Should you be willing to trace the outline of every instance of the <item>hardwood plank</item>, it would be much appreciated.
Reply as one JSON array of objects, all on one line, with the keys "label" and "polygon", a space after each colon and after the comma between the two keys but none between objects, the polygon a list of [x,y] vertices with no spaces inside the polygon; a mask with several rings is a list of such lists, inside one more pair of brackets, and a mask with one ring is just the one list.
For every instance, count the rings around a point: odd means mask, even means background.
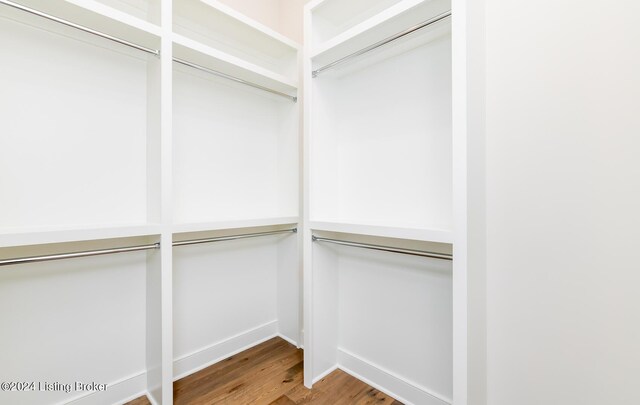
[{"label": "hardwood plank", "polygon": [[[281,338],[274,338],[177,381],[174,384],[174,404],[179,405],[306,405],[403,405],[400,402],[346,373],[340,370],[336,370],[314,385],[312,391],[303,386],[303,352]],[[150,405],[146,397],[142,397],[125,405]]]},{"label": "hardwood plank", "polygon": [[127,403],[126,405],[152,405],[146,396],[144,396],[136,399]]},{"label": "hardwood plank", "polygon": [[287,397],[292,400],[295,404],[299,405],[304,404],[321,404],[328,403],[324,399],[327,395],[322,391],[315,387],[311,390],[307,389],[302,383],[295,386],[287,393]]},{"label": "hardwood plank", "polygon": [[174,401],[176,405],[191,404],[203,404],[232,403],[231,398],[235,397],[237,393],[243,393],[247,390],[250,383],[256,380],[284,365],[288,368],[301,361],[301,356],[296,348],[281,339],[272,339],[264,343],[232,357],[176,382],[174,386]]},{"label": "hardwood plank", "polygon": [[295,405],[297,404],[285,395],[283,395],[274,401],[269,404],[270,405]]}]

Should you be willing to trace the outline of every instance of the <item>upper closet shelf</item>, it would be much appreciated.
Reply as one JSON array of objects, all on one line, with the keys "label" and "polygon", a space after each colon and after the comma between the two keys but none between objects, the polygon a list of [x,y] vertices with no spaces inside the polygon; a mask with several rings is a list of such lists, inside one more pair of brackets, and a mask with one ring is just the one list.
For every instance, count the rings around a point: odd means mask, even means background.
[{"label": "upper closet shelf", "polygon": [[297,88],[299,46],[282,35],[214,0],[182,0],[174,3],[173,14],[174,50],[176,57],[211,69],[279,91],[291,93]]},{"label": "upper closet shelf", "polygon": [[292,98],[296,98],[297,85],[297,81],[284,76],[230,54],[224,52],[179,34],[173,34],[173,55],[175,61],[185,64],[184,62],[244,81],[284,94]]},{"label": "upper closet shelf", "polygon": [[[353,54],[379,42],[402,33],[427,21],[438,18],[450,13],[451,5],[450,0],[409,0],[395,1],[387,0],[386,3],[396,3],[389,7],[360,22],[355,16],[340,24],[335,22],[338,12],[336,0],[324,0],[311,5],[312,25],[314,32],[314,38],[322,38],[311,45],[311,57],[315,69],[334,62],[340,59]],[[369,15],[360,10],[358,15]],[[434,28],[443,24],[434,23]],[[356,14],[354,10],[349,10],[351,14]],[[358,21],[354,25],[350,25],[354,20]],[[377,3],[383,3],[383,0],[378,0]],[[428,26],[424,29],[433,28]]]},{"label": "upper closet shelf", "polygon": [[375,225],[317,221],[310,221],[310,228],[314,230],[362,235],[394,238],[430,242],[453,244],[453,233],[447,230],[431,229],[405,228]]},{"label": "upper closet shelf", "polygon": [[97,227],[99,226],[71,228],[59,228],[55,227],[26,229],[18,231],[4,231],[0,232],[0,248],[9,247],[58,243],[84,241],[108,239],[134,237],[156,235],[160,233],[160,225],[154,224],[131,224],[133,225],[111,226]]},{"label": "upper closet shelf", "polygon": [[177,224],[173,226],[173,233],[182,233],[223,230],[270,226],[290,225],[297,224],[299,220],[299,218],[295,216],[290,217],[259,218],[244,220],[208,222],[198,223]]},{"label": "upper closet shelf", "polygon": [[218,12],[222,15],[228,17],[228,19],[237,21],[239,24],[252,29],[294,50],[299,50],[300,46],[294,41],[266,26],[254,20],[230,7],[216,0],[201,0],[202,2]]},{"label": "upper closet shelf", "polygon": [[161,32],[160,28],[153,24],[116,9],[107,6],[99,2],[90,0],[0,0],[0,15],[46,29],[57,30],[64,26],[77,31],[82,31],[121,43],[128,42],[143,48],[147,48],[149,53],[155,53],[159,47]]}]

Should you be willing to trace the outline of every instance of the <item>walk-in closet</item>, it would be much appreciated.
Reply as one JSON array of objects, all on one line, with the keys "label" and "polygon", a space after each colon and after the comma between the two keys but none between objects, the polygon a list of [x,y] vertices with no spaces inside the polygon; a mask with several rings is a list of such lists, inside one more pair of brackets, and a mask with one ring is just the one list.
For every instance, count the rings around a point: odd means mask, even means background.
[{"label": "walk-in closet", "polygon": [[0,405],[640,405],[640,316],[638,246],[640,239],[640,74],[640,1],[490,0],[0,0]]}]

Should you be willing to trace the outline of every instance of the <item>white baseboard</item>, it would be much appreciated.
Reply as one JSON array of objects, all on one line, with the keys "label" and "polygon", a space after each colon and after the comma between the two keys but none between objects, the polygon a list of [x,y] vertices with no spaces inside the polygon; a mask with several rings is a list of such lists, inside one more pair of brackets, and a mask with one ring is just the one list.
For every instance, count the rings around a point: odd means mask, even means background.
[{"label": "white baseboard", "polygon": [[338,364],[337,364],[333,366],[321,373],[316,377],[312,380],[312,384],[314,384],[324,378],[328,375],[334,371],[339,368]]},{"label": "white baseboard", "polygon": [[152,395],[148,392],[147,391],[146,396],[148,400],[151,404],[152,405],[159,405],[158,403]]},{"label": "white baseboard", "polygon": [[173,366],[174,374],[174,381],[194,373],[212,365],[231,356],[241,352],[272,338],[278,336],[278,322],[275,320],[259,326],[200,349],[174,360]]},{"label": "white baseboard", "polygon": [[62,404],[83,405],[122,404],[142,396],[146,396],[147,386],[147,376],[145,371],[137,374],[127,377],[112,383],[107,384],[107,390],[87,393],[68,401],[63,402]]},{"label": "white baseboard", "polygon": [[358,356],[343,349],[338,349],[338,367],[347,373],[375,388],[385,393],[406,405],[451,405],[452,400],[409,381],[397,375]]},{"label": "white baseboard", "polygon": [[277,336],[291,344],[295,346],[297,347],[295,348],[300,348],[300,345],[294,340],[282,334],[278,333]]}]

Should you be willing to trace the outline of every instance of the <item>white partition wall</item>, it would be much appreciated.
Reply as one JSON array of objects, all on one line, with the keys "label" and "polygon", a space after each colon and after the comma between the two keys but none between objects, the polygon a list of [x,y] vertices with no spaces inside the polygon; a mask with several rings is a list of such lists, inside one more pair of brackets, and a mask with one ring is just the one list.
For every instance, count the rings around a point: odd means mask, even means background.
[{"label": "white partition wall", "polygon": [[454,175],[454,169],[464,156],[453,134],[454,74],[451,13],[455,14],[450,1],[398,1],[348,2],[321,0],[308,3],[305,12],[305,225],[304,229],[305,299],[305,385],[310,386],[338,367],[408,404],[466,404],[464,397],[454,395],[454,380],[466,374],[466,367],[454,367],[454,359],[466,355],[453,342],[464,338],[465,313],[454,314],[455,305],[466,305],[465,291],[455,289],[454,276],[461,277],[467,270],[448,257],[452,252],[465,254],[454,246],[454,240],[464,240],[464,228],[454,214],[454,206],[464,206],[463,196],[453,190],[465,177]]}]

